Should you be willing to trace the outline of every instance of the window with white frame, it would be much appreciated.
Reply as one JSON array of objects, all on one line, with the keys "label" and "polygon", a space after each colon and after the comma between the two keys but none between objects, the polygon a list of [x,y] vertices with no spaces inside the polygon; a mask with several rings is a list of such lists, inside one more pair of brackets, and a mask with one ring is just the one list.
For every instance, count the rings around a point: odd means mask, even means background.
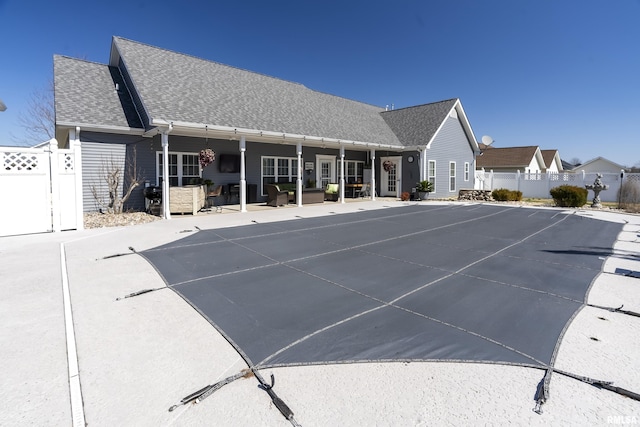
[{"label": "window with white frame", "polygon": [[[169,163],[168,167],[169,171],[169,186],[180,186],[200,183],[201,171],[198,154],[191,153],[169,152],[168,157]],[[157,152],[157,161],[156,165],[157,177],[157,182],[159,186],[163,180],[163,152]]]},{"label": "window with white frame", "polygon": [[470,166],[469,162],[465,162],[464,165],[464,181],[469,181],[470,175]]},{"label": "window with white frame", "polygon": [[[362,183],[363,181],[364,161],[349,160],[345,160],[345,183]],[[338,163],[340,169],[340,159]]]},{"label": "window with white frame", "polygon": [[298,166],[298,162],[297,158],[281,157],[276,157],[262,156],[262,163],[261,177],[262,187],[262,195],[265,195],[265,185],[280,182],[293,182],[297,180]]},{"label": "window with white frame", "polygon": [[449,191],[452,192],[456,190],[456,163],[452,161],[452,162],[449,163]]},{"label": "window with white frame", "polygon": [[436,161],[434,160],[430,160],[428,161],[427,180],[432,183],[434,193],[436,190]]}]

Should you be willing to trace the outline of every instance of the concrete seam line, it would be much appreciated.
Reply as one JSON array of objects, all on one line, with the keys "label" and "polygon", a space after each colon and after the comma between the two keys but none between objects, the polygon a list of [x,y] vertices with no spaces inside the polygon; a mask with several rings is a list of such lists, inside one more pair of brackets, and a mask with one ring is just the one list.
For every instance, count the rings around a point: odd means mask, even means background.
[{"label": "concrete seam line", "polygon": [[72,420],[73,427],[85,427],[85,419],[79,375],[78,360],[75,336],[68,279],[66,264],[66,257],[64,243],[60,243],[60,256],[63,294],[64,315],[67,355],[70,393]]}]

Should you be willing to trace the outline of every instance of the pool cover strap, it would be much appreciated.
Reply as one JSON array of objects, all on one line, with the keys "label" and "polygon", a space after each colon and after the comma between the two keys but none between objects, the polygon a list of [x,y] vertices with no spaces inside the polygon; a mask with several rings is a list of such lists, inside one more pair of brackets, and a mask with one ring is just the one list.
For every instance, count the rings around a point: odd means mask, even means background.
[{"label": "pool cover strap", "polygon": [[536,405],[533,411],[539,414],[543,414],[542,406],[549,397],[549,384],[552,372],[554,372],[580,381],[601,389],[605,389],[640,402],[640,394],[620,387],[614,386],[613,382],[594,379],[589,377],[582,376],[555,368],[547,369],[544,377],[539,384],[535,397],[536,401]]},{"label": "pool cover strap", "polygon": [[239,373],[229,377],[225,378],[225,379],[214,384],[208,385],[197,391],[181,399],[180,403],[172,406],[169,408],[169,412],[173,411],[178,407],[193,402],[198,403],[205,399],[218,390],[224,386],[240,378],[247,376],[247,372],[248,371],[244,370]]}]

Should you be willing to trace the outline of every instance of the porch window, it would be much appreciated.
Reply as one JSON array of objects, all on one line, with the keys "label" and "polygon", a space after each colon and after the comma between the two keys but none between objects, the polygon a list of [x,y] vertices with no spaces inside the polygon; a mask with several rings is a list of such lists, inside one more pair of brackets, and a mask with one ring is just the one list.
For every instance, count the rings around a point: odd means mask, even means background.
[{"label": "porch window", "polygon": [[427,180],[432,183],[434,193],[436,190],[436,161],[434,160],[429,160],[428,163]]},{"label": "porch window", "polygon": [[470,166],[469,162],[465,162],[464,165],[464,181],[469,181],[470,173]]},{"label": "porch window", "polygon": [[[345,160],[345,183],[362,183],[363,181],[364,161],[349,160]],[[338,163],[340,169],[340,159]]]},{"label": "porch window", "polygon": [[[169,166],[169,186],[181,186],[185,185],[196,184],[200,182],[201,172],[198,154],[187,153],[168,152]],[[163,157],[162,152],[157,152],[157,182],[159,186],[163,179]]]},{"label": "porch window", "polygon": [[452,161],[452,162],[449,163],[449,191],[453,193],[456,189],[456,163]]},{"label": "porch window", "polygon": [[261,194],[266,196],[265,185],[281,182],[293,182],[297,180],[298,162],[297,158],[277,157],[272,157],[262,156],[262,162],[261,179],[262,185]]}]

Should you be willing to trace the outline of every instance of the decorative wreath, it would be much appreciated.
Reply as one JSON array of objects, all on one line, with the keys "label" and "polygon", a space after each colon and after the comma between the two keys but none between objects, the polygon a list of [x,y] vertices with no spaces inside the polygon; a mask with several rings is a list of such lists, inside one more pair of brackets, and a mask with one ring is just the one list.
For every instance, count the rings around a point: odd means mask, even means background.
[{"label": "decorative wreath", "polygon": [[390,172],[395,166],[396,165],[392,162],[387,160],[383,162],[383,168],[386,172]]},{"label": "decorative wreath", "polygon": [[209,165],[215,161],[215,153],[213,150],[209,149],[204,149],[200,151],[199,156],[199,162],[202,168],[204,168]]}]

